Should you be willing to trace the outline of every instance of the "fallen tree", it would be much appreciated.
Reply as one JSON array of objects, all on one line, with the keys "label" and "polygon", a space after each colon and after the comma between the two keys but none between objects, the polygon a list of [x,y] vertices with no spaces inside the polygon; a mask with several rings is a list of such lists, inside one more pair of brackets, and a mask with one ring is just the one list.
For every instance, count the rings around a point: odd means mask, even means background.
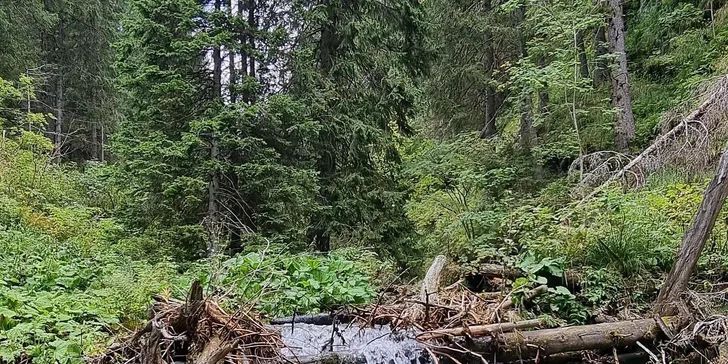
[{"label": "fallen tree", "polygon": [[[470,272],[470,275],[478,275],[489,278],[495,277],[499,277],[512,280],[527,275],[520,268],[505,266],[501,264],[487,263],[482,263],[478,265],[476,272]],[[573,289],[577,288],[581,283],[581,276],[578,272],[571,270],[565,270],[561,276],[551,276],[547,277],[554,285],[561,285]]]},{"label": "fallen tree", "polygon": [[[468,349],[481,354],[496,354],[500,360],[508,361],[523,358],[533,358],[537,356],[545,356],[559,353],[574,352],[587,350],[610,349],[614,347],[624,347],[634,345],[639,341],[651,341],[664,336],[660,327],[654,318],[638,320],[589,325],[527,331],[518,331],[501,334],[490,337],[473,340]],[[682,326],[680,321],[676,316],[661,318],[670,330],[676,331]]]},{"label": "fallen tree", "polygon": [[477,337],[521,330],[536,328],[544,326],[547,322],[542,319],[534,319],[517,322],[512,322],[484,325],[479,325],[467,327],[463,327],[448,329],[434,330],[425,332],[418,335],[417,339],[422,341],[438,339],[447,337],[462,336]]},{"label": "fallen tree", "polygon": [[[615,158],[607,158],[604,163],[596,165],[580,183],[581,187],[597,187],[581,200],[581,204],[602,190],[612,182],[624,179],[631,176],[644,183],[648,174],[666,165],[678,162],[693,169],[696,167],[697,158],[703,157],[703,162],[709,161],[707,148],[711,146],[711,141],[720,141],[724,140],[728,131],[725,121],[728,111],[728,76],[721,76],[712,83],[705,93],[700,104],[678,122],[670,129],[661,135],[648,147],[618,170],[614,171],[607,166]],[[572,164],[572,170],[578,165],[584,165],[578,160]],[[582,158],[590,158],[589,155]],[[587,173],[586,170],[579,173]]]}]

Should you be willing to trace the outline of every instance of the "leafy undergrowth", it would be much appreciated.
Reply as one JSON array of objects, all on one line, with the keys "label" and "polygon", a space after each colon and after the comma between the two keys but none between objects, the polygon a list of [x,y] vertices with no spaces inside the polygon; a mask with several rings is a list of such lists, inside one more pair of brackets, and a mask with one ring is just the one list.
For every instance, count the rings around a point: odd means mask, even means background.
[{"label": "leafy undergrowth", "polygon": [[174,245],[148,234],[142,235],[128,230],[111,216],[103,206],[88,204],[94,197],[108,192],[88,189],[93,174],[60,167],[49,162],[51,147],[47,139],[24,132],[17,140],[6,140],[0,147],[0,279],[0,362],[15,362],[19,357],[32,358],[33,363],[82,363],[84,357],[96,354],[109,345],[115,334],[123,334],[136,327],[144,320],[152,295],[159,294],[183,297],[193,279],[202,278],[208,291],[221,290],[240,302],[255,302],[258,309],[269,315],[311,312],[342,304],[367,302],[373,297],[375,277],[380,266],[376,255],[349,251],[335,252],[327,256],[293,255],[282,249],[212,259],[184,265],[171,261],[163,247]]}]

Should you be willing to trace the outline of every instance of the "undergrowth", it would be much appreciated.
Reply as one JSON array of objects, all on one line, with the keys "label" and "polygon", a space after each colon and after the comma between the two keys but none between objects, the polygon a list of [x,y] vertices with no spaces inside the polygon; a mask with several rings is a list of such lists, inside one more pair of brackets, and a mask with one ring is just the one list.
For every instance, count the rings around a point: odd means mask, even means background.
[{"label": "undergrowth", "polygon": [[324,256],[291,254],[285,248],[206,260],[190,264],[172,260],[175,242],[151,231],[141,232],[129,230],[113,216],[114,206],[127,197],[124,191],[106,182],[114,168],[102,165],[87,166],[85,174],[70,165],[61,167],[50,162],[52,147],[46,138],[23,131],[17,138],[4,138],[0,144],[0,280],[0,362],[12,363],[21,358],[31,358],[34,364],[82,363],[84,358],[98,353],[111,343],[114,335],[136,328],[144,321],[152,295],[159,294],[184,298],[193,279],[202,280],[208,293],[225,294],[232,298],[228,303],[253,304],[261,311],[271,316],[319,311],[343,304],[368,302],[373,296],[376,284],[382,277],[380,259],[374,253],[339,251]]}]

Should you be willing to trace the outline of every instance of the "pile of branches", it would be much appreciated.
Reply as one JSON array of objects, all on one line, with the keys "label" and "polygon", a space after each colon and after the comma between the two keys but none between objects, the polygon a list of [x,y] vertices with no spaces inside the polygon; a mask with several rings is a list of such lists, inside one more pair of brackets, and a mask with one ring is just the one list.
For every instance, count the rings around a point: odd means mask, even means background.
[{"label": "pile of branches", "polygon": [[[379,303],[355,311],[354,320],[363,325],[388,324],[401,329],[415,328],[418,332],[416,337],[426,352],[437,362],[442,359],[449,359],[453,362],[506,362],[545,357],[560,358],[567,362],[577,358],[579,362],[584,355],[598,356],[608,354],[612,361],[626,359],[631,356],[650,357],[664,355],[662,351],[656,349],[660,343],[672,342],[687,322],[676,316],[656,316],[621,321],[615,318],[608,322],[579,326],[548,328],[549,322],[542,318],[524,319],[516,304],[533,300],[549,291],[548,286],[542,285],[526,291],[510,292],[506,289],[512,280],[525,274],[518,269],[482,263],[480,270],[500,290],[492,292],[473,293],[460,281],[442,289],[436,289],[439,279],[425,279],[421,294],[415,297],[401,297],[389,303]],[[579,276],[573,272],[566,272],[560,283],[565,286],[574,287],[579,285]],[[430,273],[442,268],[437,258],[431,267]],[[430,277],[438,275],[427,273]]]},{"label": "pile of branches", "polygon": [[159,296],[154,297],[155,301],[149,310],[147,324],[127,340],[113,345],[103,354],[89,360],[94,364],[131,363],[155,364],[181,362],[197,364],[214,364],[219,362],[248,364],[281,362],[280,350],[283,346],[279,332],[265,326],[253,312],[241,310],[233,314],[226,312],[213,297],[204,298],[200,282],[193,282],[187,301],[174,300]]}]

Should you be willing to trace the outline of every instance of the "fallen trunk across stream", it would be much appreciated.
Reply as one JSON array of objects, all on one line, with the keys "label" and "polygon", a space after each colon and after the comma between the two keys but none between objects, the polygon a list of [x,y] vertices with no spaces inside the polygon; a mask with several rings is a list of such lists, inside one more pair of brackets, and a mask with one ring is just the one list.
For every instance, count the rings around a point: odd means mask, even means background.
[{"label": "fallen trunk across stream", "polygon": [[[478,353],[492,353],[495,348],[500,360],[513,360],[568,352],[617,348],[635,345],[639,341],[651,341],[665,336],[655,318],[638,320],[538,330],[510,332],[492,337],[473,340],[468,349]],[[682,324],[677,317],[671,316],[662,318],[667,328],[676,333]]]}]

